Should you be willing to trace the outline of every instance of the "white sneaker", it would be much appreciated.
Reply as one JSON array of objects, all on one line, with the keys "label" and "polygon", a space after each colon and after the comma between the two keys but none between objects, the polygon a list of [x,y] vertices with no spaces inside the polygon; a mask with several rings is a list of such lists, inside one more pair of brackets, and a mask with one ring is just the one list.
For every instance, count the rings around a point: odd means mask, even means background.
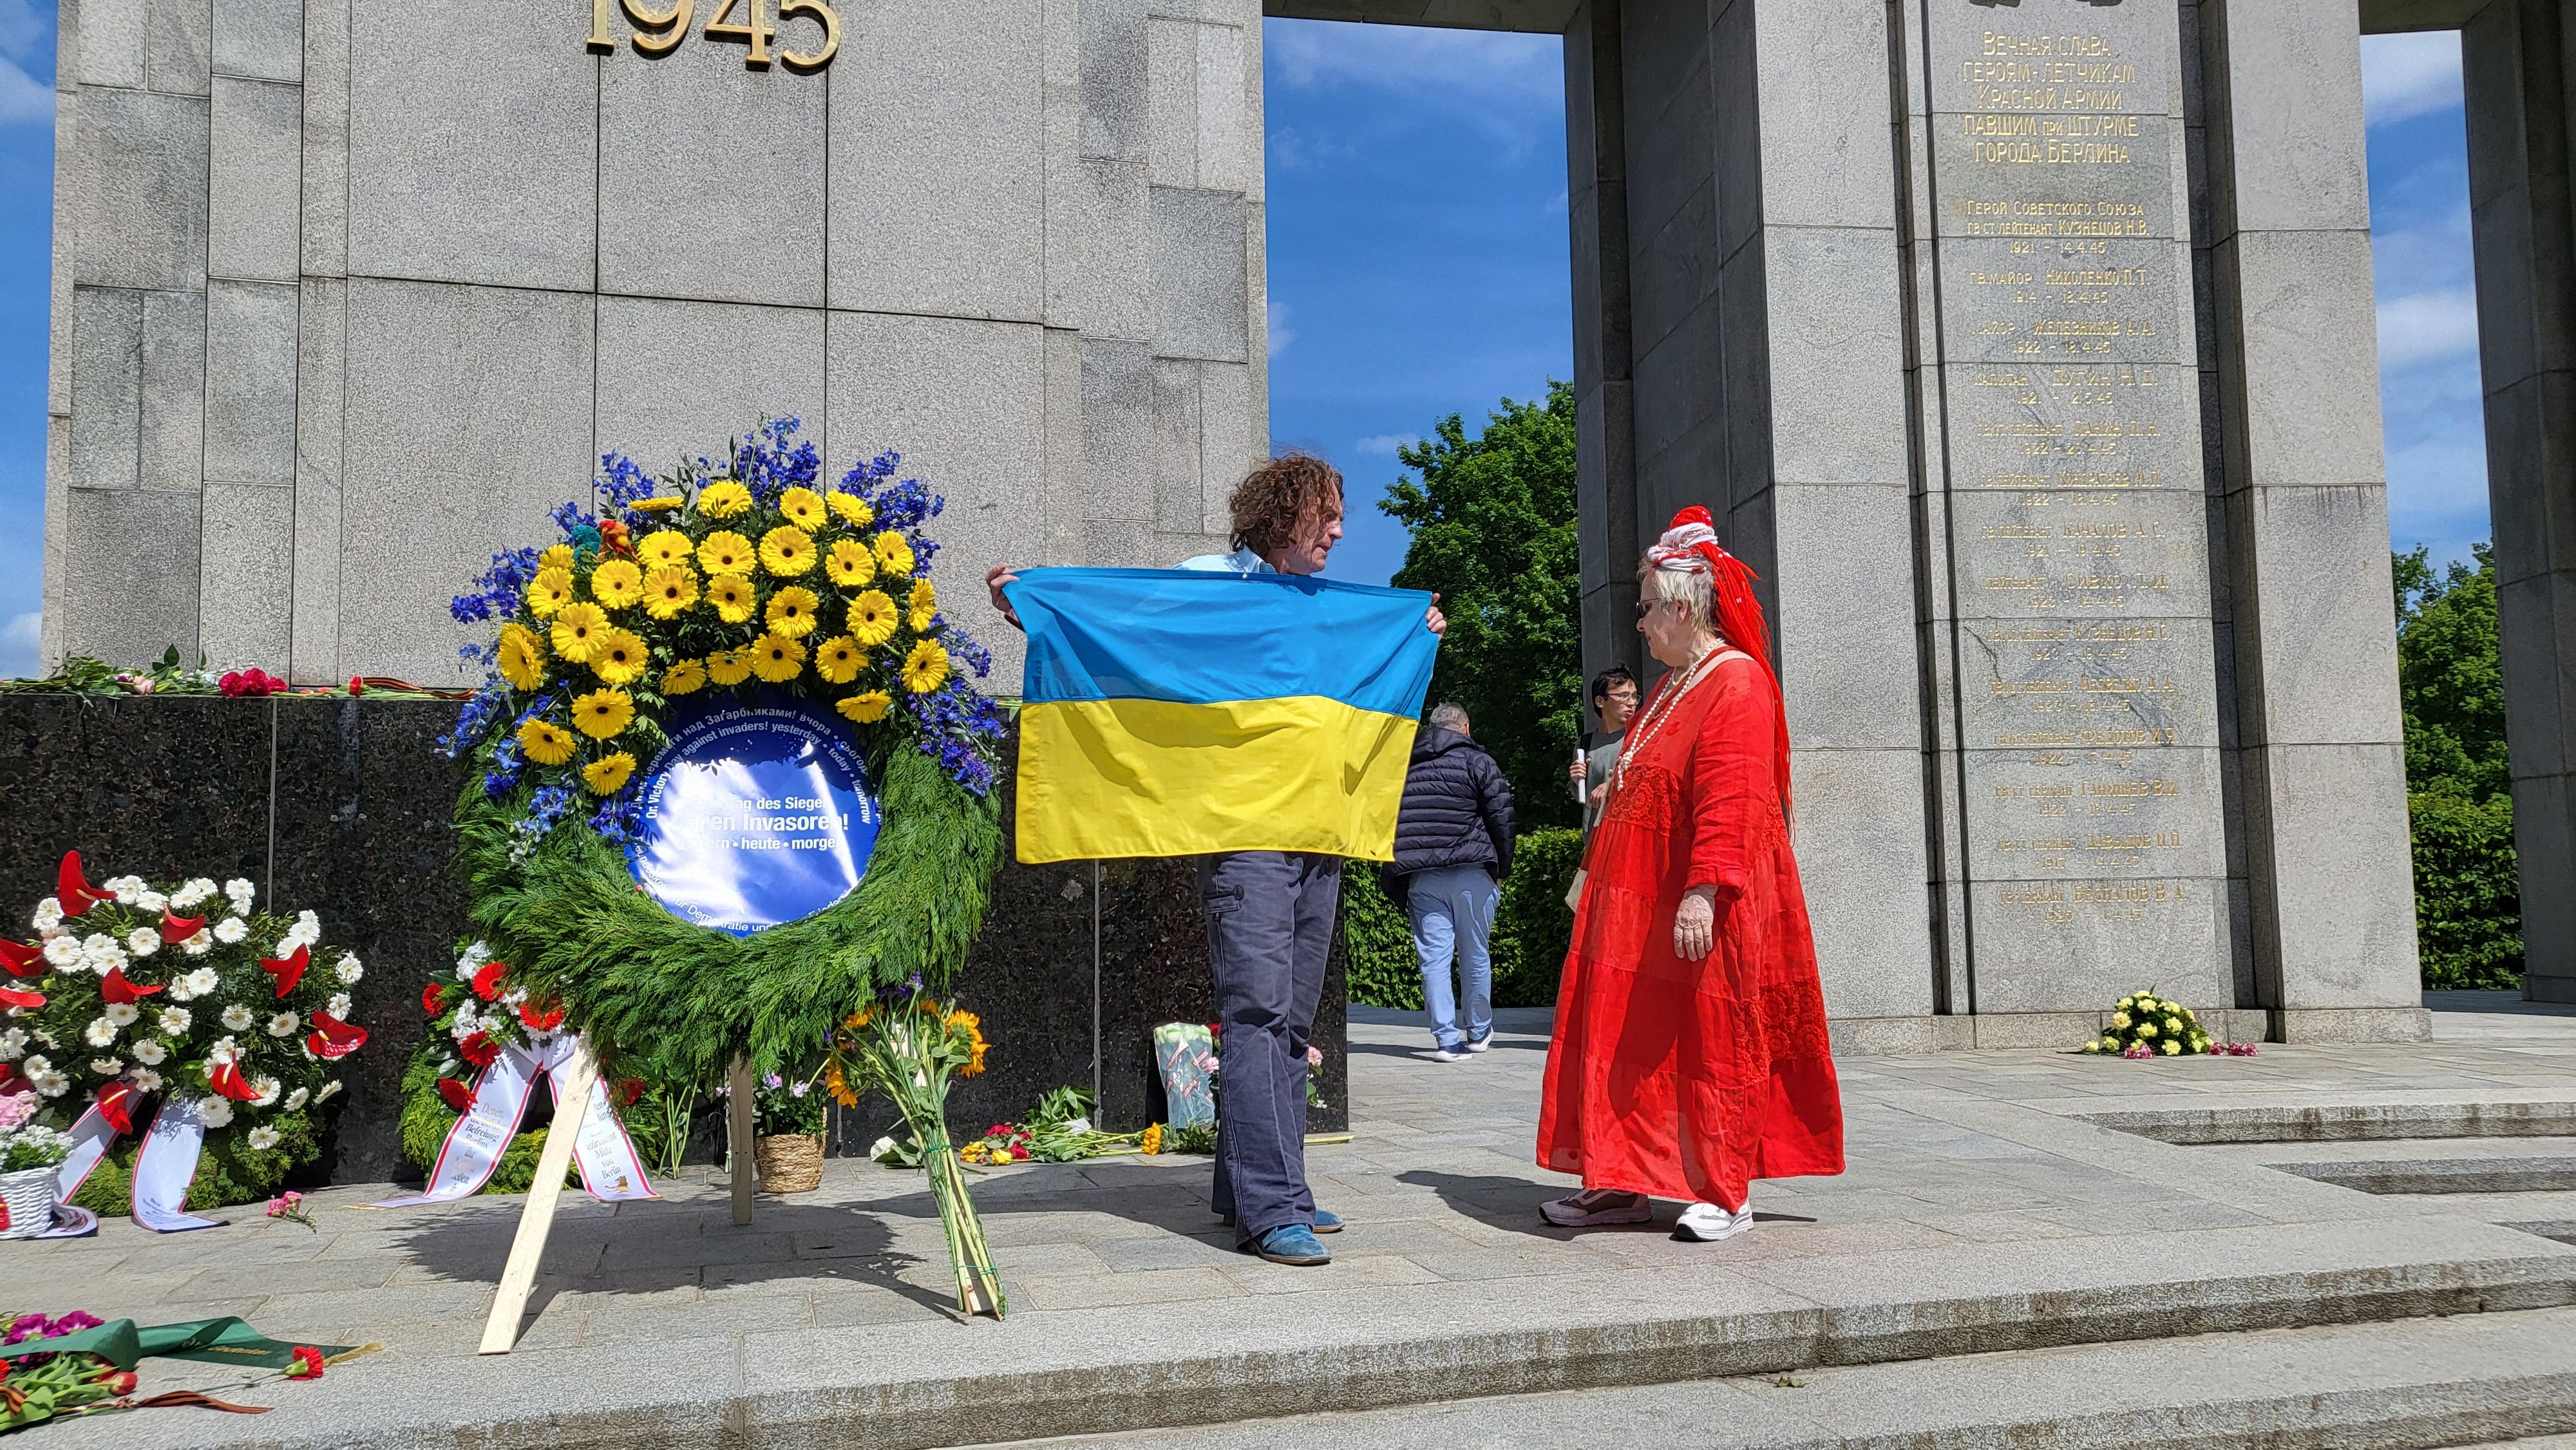
[{"label": "white sneaker", "polygon": [[1490,1038],[1469,1041],[1466,1045],[1466,1052],[1480,1054],[1488,1051],[1491,1045]]},{"label": "white sneaker", "polygon": [[1688,1242],[1715,1242],[1744,1233],[1753,1226],[1754,1216],[1748,1200],[1742,1209],[1731,1212],[1715,1204],[1700,1202],[1689,1204],[1679,1217],[1673,1235],[1676,1240]]},{"label": "white sneaker", "polygon": [[1563,1227],[1583,1227],[1645,1223],[1652,1220],[1651,1202],[1643,1195],[1613,1190],[1586,1190],[1568,1197],[1542,1204],[1542,1216],[1548,1223]]},{"label": "white sneaker", "polygon": [[1450,1048],[1435,1048],[1431,1055],[1433,1060],[1445,1063],[1452,1063],[1467,1060],[1468,1052]]}]

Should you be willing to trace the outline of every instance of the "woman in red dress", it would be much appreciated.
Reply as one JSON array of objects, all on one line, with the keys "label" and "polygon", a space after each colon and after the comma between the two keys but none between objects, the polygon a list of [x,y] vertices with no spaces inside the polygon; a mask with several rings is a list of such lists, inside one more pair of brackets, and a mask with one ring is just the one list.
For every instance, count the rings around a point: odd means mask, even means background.
[{"label": "woman in red dress", "polygon": [[1650,1222],[1650,1196],[1685,1200],[1675,1237],[1707,1242],[1750,1228],[1750,1179],[1839,1173],[1843,1167],[1841,1115],[1809,922],[1789,835],[1788,733],[1762,615],[1749,589],[1751,571],[1719,547],[1706,509],[1686,508],[1640,566],[1639,629],[1667,673],[1630,727],[1589,852],[1560,991],[1536,1147],[1540,1166],[1581,1176],[1585,1191],[1544,1206],[1547,1221],[1566,1227]]}]

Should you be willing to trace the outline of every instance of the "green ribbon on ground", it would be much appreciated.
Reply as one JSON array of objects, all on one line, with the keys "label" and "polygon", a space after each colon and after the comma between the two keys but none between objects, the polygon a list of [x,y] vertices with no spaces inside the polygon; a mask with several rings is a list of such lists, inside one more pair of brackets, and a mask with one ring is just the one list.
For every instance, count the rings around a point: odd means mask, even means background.
[{"label": "green ribbon on ground", "polygon": [[[141,1328],[131,1319],[121,1319],[93,1328],[5,1347],[0,1358],[37,1353],[95,1355],[122,1370],[133,1370],[140,1358],[166,1357],[263,1369],[287,1369],[298,1344],[270,1339],[236,1316]],[[335,1360],[356,1347],[313,1344],[326,1361]]]}]

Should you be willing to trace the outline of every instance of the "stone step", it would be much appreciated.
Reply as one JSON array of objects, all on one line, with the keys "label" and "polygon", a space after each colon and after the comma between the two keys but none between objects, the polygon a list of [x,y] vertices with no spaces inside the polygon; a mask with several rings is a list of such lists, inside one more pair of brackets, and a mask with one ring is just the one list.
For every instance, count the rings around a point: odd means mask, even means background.
[{"label": "stone step", "polygon": [[2576,1190],[2576,1153],[2542,1155],[2375,1158],[2280,1163],[2268,1165],[2304,1178],[2381,1195],[2466,1195],[2550,1194]]},{"label": "stone step", "polygon": [[[2576,1440],[2576,1310],[2553,1310],[2183,1338],[1698,1381],[1671,1385],[1500,1397],[1363,1412],[1335,1412],[1084,1439],[1082,1445],[1123,1450],[1259,1450],[1286,1444],[1316,1450],[1397,1445],[1581,1447],[1606,1441],[1644,1450],[1974,1450],[2021,1445],[2100,1450],[2151,1444],[2166,1450],[2407,1450],[2483,1441],[2502,1450],[2571,1450]],[[1029,1450],[1070,1441],[1021,1442]]]},{"label": "stone step", "polygon": [[2551,1097],[2527,1100],[2419,1101],[2293,1105],[2242,1105],[2121,1110],[2069,1115],[2098,1126],[2176,1144],[2276,1143],[2431,1138],[2523,1137],[2576,1135],[2576,1100]]}]

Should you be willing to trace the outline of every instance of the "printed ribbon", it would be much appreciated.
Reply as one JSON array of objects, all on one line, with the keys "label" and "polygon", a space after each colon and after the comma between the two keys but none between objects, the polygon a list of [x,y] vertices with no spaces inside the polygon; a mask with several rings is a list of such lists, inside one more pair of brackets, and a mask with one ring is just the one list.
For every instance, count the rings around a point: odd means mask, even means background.
[{"label": "printed ribbon", "polygon": [[[205,1129],[194,1101],[165,1101],[147,1127],[132,1169],[132,1216],[136,1225],[162,1234],[219,1226],[225,1221],[192,1216],[183,1211],[186,1194],[202,1153]],[[68,1204],[120,1135],[119,1127],[94,1102],[71,1129],[72,1147],[56,1175],[58,1199]]]},{"label": "printed ribbon", "polygon": [[[491,1178],[525,1114],[537,1075],[547,1075],[559,1106],[569,1087],[570,1067],[579,1038],[558,1033],[526,1047],[511,1045],[477,1075],[472,1103],[449,1132],[422,1192],[376,1202],[369,1207],[390,1209],[456,1201],[479,1193]],[[574,1157],[586,1191],[603,1203],[656,1198],[629,1137],[608,1102],[609,1083],[599,1079],[574,1138]]]}]

